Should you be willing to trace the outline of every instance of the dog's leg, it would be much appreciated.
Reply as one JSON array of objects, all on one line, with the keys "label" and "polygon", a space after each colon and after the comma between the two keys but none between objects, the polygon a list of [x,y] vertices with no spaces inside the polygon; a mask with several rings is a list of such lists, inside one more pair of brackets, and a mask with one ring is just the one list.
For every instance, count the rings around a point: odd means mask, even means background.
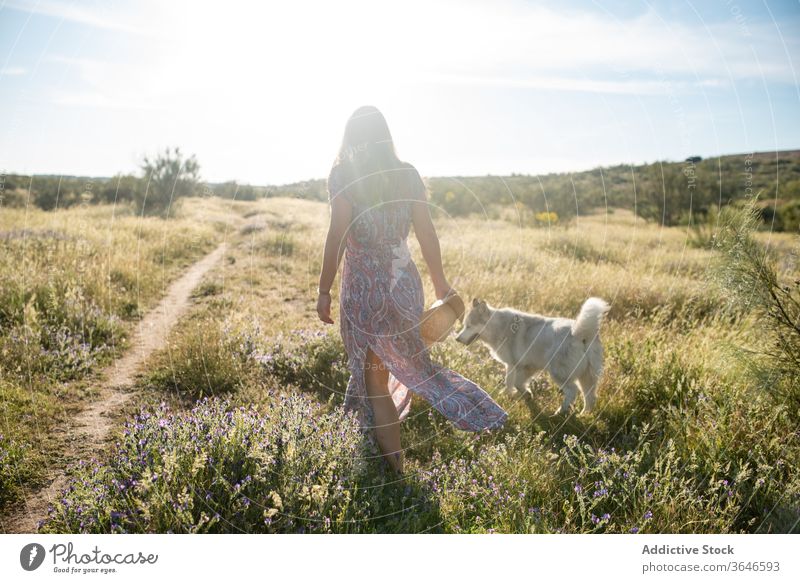
[{"label": "dog's leg", "polygon": [[518,367],[516,371],[514,382],[515,387],[518,391],[523,392],[527,392],[526,384],[528,379],[528,375],[526,370],[522,367]]},{"label": "dog's leg", "polygon": [[580,385],[584,400],[584,407],[581,413],[582,415],[591,413],[596,403],[596,391],[598,379],[594,374],[591,368],[587,367],[580,379]]},{"label": "dog's leg", "polygon": [[505,382],[506,384],[506,394],[510,396],[515,396],[517,393],[517,376],[518,372],[513,366],[507,365]]},{"label": "dog's leg", "polygon": [[525,368],[518,365],[515,367],[507,366],[506,381],[506,390],[509,395],[515,396],[520,393],[524,396],[531,398],[532,394],[526,383],[530,380],[529,371]]},{"label": "dog's leg", "polygon": [[518,371],[515,387],[527,398],[532,400],[533,394],[531,389],[529,385],[532,375],[530,369],[523,368]]},{"label": "dog's leg", "polygon": [[599,340],[595,340],[590,345],[587,351],[586,356],[588,361],[586,367],[580,377],[580,384],[584,399],[584,408],[581,414],[588,414],[593,410],[596,403],[596,398],[597,388],[603,369],[603,349]]},{"label": "dog's leg", "polygon": [[577,383],[573,380],[569,380],[560,387],[564,396],[562,404],[556,414],[566,414],[569,410],[577,395],[578,391]]}]

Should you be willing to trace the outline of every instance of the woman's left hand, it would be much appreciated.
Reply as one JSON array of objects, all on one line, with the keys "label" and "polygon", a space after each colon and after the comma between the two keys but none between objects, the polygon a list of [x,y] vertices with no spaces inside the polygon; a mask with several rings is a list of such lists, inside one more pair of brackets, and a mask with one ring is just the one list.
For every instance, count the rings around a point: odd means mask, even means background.
[{"label": "woman's left hand", "polygon": [[328,324],[335,324],[331,316],[331,298],[330,294],[319,294],[317,302],[317,312],[321,321]]}]

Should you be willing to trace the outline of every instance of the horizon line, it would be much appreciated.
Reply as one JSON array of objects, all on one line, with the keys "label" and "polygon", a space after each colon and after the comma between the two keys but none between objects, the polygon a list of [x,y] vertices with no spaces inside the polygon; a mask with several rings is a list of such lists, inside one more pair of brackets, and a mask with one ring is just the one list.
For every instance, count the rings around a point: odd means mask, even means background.
[{"label": "horizon line", "polygon": [[[692,154],[683,159],[665,159],[636,162],[620,162],[612,164],[600,164],[573,170],[542,172],[537,173],[523,172],[468,174],[455,174],[423,175],[428,179],[453,178],[474,178],[497,177],[502,178],[524,176],[531,177],[556,175],[575,174],[623,166],[634,167],[660,163],[672,164],[689,161],[692,157],[699,156],[702,161],[749,155],[775,155],[777,159],[782,154],[800,154],[800,146],[792,148],[777,150],[758,150],[719,154],[711,156],[705,156],[701,154]],[[29,174],[3,170],[0,174],[0,178],[14,175],[28,177],[88,178],[100,180],[110,180],[117,176],[135,176],[135,173],[118,172],[110,176],[65,174],[46,172]],[[277,187],[278,188],[327,179],[323,177],[312,177],[291,182],[254,184],[231,179],[214,181],[201,179],[198,183],[213,185],[232,183],[242,186],[249,186],[259,188]]]}]

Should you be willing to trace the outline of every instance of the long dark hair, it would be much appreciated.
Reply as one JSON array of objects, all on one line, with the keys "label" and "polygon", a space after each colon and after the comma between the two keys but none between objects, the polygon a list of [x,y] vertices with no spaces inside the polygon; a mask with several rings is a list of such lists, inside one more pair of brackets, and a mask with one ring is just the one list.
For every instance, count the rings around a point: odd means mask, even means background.
[{"label": "long dark hair", "polygon": [[342,184],[354,199],[365,204],[379,204],[393,200],[403,193],[401,186],[408,183],[408,172],[401,171],[414,168],[398,159],[388,125],[382,113],[375,106],[361,106],[348,119],[339,153],[332,170],[341,172],[340,179]]}]

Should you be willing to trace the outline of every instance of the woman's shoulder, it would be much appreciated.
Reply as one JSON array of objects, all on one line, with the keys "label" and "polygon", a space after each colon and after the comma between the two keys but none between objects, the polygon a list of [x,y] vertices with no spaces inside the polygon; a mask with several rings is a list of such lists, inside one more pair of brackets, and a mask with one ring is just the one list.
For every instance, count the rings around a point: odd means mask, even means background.
[{"label": "woman's shoulder", "polygon": [[407,162],[401,162],[400,167],[406,175],[407,182],[409,189],[415,198],[425,198],[426,192],[426,186],[418,170],[411,164]]},{"label": "woman's shoulder", "polygon": [[342,172],[342,167],[341,163],[337,160],[332,166],[327,179],[327,183],[329,187],[333,185],[337,186],[340,184]]},{"label": "woman's shoulder", "polygon": [[329,200],[333,200],[337,195],[344,194],[345,198],[349,198],[346,194],[347,180],[343,166],[339,161],[335,162],[330,171],[327,181],[327,187],[329,198]]},{"label": "woman's shoulder", "polygon": [[410,175],[419,177],[419,173],[415,166],[410,163],[401,161],[399,165],[400,169],[407,172]]}]

